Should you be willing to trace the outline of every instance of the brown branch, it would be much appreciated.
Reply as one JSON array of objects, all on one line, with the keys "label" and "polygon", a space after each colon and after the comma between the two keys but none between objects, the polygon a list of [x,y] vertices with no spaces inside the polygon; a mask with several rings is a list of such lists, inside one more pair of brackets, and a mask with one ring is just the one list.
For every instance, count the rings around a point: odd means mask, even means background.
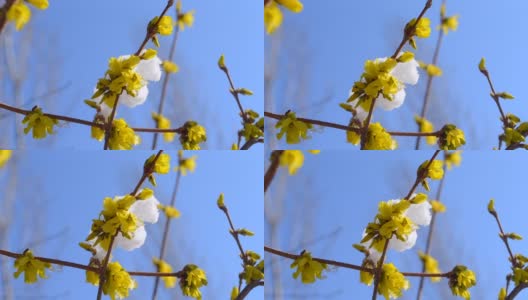
[{"label": "brown branch", "polygon": [[372,300],[376,300],[378,292],[377,291],[379,284],[383,266],[384,260],[387,252],[390,239],[389,237],[385,242],[381,257],[377,264],[377,267],[375,271],[373,292],[372,296]]},{"label": "brown branch", "polygon": [[264,139],[262,138],[258,139],[251,139],[245,142],[245,143],[241,148],[240,146],[240,150],[247,150],[254,145],[258,143],[264,143]]},{"label": "brown branch", "polygon": [[[343,125],[319,120],[303,118],[296,118],[297,120],[315,125],[337,129],[348,131],[352,131],[358,133],[362,133],[360,128]],[[409,137],[424,136],[434,136],[439,137],[442,133],[441,129],[439,131],[424,133],[426,132],[408,132],[390,131],[386,131],[392,136],[405,136]],[[283,119],[285,115],[281,115],[269,112],[265,112],[265,117],[267,117],[279,120]]]},{"label": "brown branch", "polygon": [[[47,113],[43,113],[43,115],[49,117],[53,119],[84,125],[104,129],[104,124],[97,123],[90,121],[72,117],[61,115]],[[168,129],[148,128],[142,128],[130,127],[136,132],[162,133],[177,133],[181,134],[183,128]],[[23,115],[27,115],[33,112],[31,110],[27,110],[8,105],[4,103],[0,102],[0,109],[2,109]]]},{"label": "brown branch", "polygon": [[7,13],[11,7],[15,4],[16,0],[6,0],[5,4],[4,5],[0,10],[0,35],[2,32],[4,27],[7,22]]},{"label": "brown branch", "polygon": [[528,284],[524,283],[517,285],[510,293],[505,299],[506,300],[512,300],[524,289],[528,287]]},{"label": "brown branch", "polygon": [[266,192],[274,177],[279,166],[279,163],[280,157],[284,151],[285,150],[277,150],[272,152],[271,157],[271,163],[266,172],[264,178],[264,193]]},{"label": "brown branch", "polygon": [[[312,260],[329,265],[360,271],[367,272],[373,274],[375,271],[375,269],[347,263],[333,260],[324,259],[322,258],[312,257]],[[264,245],[264,251],[275,255],[294,260],[302,255],[294,254],[275,249]],[[404,276],[415,277],[448,277],[452,272],[442,273],[428,273],[406,272],[401,272]]]},{"label": "brown branch", "polygon": [[256,287],[260,286],[264,286],[264,281],[252,281],[244,287],[237,297],[236,296],[235,300],[240,300],[245,299],[246,296]]}]

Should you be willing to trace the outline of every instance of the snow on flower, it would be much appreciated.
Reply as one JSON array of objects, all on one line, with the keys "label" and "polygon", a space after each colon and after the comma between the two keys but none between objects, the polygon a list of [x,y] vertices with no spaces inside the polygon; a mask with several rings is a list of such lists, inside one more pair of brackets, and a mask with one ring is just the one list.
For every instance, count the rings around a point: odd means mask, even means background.
[{"label": "snow on flower", "polygon": [[[394,94],[392,101],[384,98],[381,94],[376,100],[375,107],[379,107],[384,110],[389,111],[399,107],[403,104],[406,96],[405,87],[406,84],[413,85],[417,84],[419,77],[418,68],[419,70],[419,64],[414,58],[406,62],[400,62],[391,70],[390,74],[394,76],[400,83],[400,88],[396,94]],[[360,106],[356,108],[357,113],[356,117],[361,121],[365,120],[368,114],[368,108]],[[385,57],[376,59],[376,62],[382,62],[388,59]],[[358,99],[351,102],[352,106],[356,106]],[[348,96],[352,96],[352,90],[351,89]]]}]

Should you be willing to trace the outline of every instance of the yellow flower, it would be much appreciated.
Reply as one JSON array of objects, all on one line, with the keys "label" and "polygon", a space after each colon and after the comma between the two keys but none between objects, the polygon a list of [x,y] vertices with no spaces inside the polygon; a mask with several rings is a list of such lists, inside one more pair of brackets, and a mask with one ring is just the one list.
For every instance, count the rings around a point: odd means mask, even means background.
[{"label": "yellow flower", "polygon": [[193,121],[187,121],[183,127],[183,131],[180,135],[180,142],[184,150],[200,150],[200,143],[206,142],[207,137],[206,136],[206,131],[204,127]]},{"label": "yellow flower", "polygon": [[266,29],[266,34],[271,34],[275,32],[281,25],[283,20],[283,16],[282,12],[278,6],[274,1],[272,1],[267,5],[265,6],[264,11],[264,21]]},{"label": "yellow flower", "polygon": [[165,72],[170,73],[175,73],[179,71],[179,68],[174,62],[166,60],[167,61],[163,61],[162,65]]},{"label": "yellow flower", "polygon": [[506,290],[505,288],[501,288],[499,293],[498,298],[500,300],[505,300],[505,299],[507,295]]},{"label": "yellow flower", "polygon": [[184,176],[186,175],[188,171],[192,173],[195,170],[196,166],[196,156],[192,156],[188,158],[183,158],[183,151],[179,150],[179,166],[175,168],[175,171],[179,171]]},{"label": "yellow flower", "polygon": [[298,0],[275,0],[274,1],[283,6],[289,10],[295,13],[298,13],[302,11],[303,9],[303,4]]},{"label": "yellow flower", "polygon": [[[162,35],[171,35],[173,31],[174,23],[174,22],[171,16],[164,15],[161,19],[158,24],[157,28],[157,32]],[[156,17],[151,20],[149,25],[153,25],[158,21],[159,17]]]},{"label": "yellow flower", "polygon": [[91,128],[91,137],[99,141],[101,141],[103,140],[105,135],[105,131],[99,127],[93,126]]},{"label": "yellow flower", "polygon": [[183,295],[194,298],[200,300],[202,299],[201,293],[199,289],[200,288],[205,285],[207,285],[207,280],[205,272],[197,266],[192,264],[187,264],[183,270],[184,274],[180,280],[179,284],[182,291]]},{"label": "yellow flower", "polygon": [[382,271],[378,288],[378,294],[383,295],[385,298],[387,300],[391,298],[398,298],[402,296],[402,290],[407,290],[409,287],[409,282],[405,278],[392,263],[388,264],[383,264]]},{"label": "yellow flower", "polygon": [[[166,262],[166,261],[155,258],[153,258],[153,263],[157,268],[157,272],[162,273],[173,273],[173,270],[171,265]],[[166,289],[167,288],[171,288],[175,287],[177,280],[177,278],[173,276],[164,276],[160,278],[164,281]]]},{"label": "yellow flower", "polygon": [[12,150],[0,150],[0,168],[4,167],[11,157],[12,155]]},{"label": "yellow flower", "polygon": [[[418,255],[422,261],[425,266],[425,269],[427,273],[441,273],[441,271],[438,267],[438,261],[431,256],[419,251]],[[441,280],[441,277],[431,277],[431,281],[433,282],[437,282]]]},{"label": "yellow flower", "polygon": [[392,100],[394,95],[401,89],[401,83],[390,73],[398,63],[396,59],[389,58],[385,60],[377,59],[373,61],[371,60],[367,60],[364,66],[364,70],[360,80],[355,82],[352,88],[352,93],[346,102],[351,102],[358,99],[356,106],[361,106],[368,111],[371,101],[381,95],[386,99]]},{"label": "yellow flower", "polygon": [[[167,118],[160,114],[154,113],[153,111],[152,115],[152,119],[156,122],[156,127],[160,129],[171,129],[171,121]],[[175,132],[165,132],[163,133],[164,141],[167,142],[171,142],[173,141],[176,134]]]},{"label": "yellow flower", "polygon": [[165,206],[166,205],[159,204],[158,207],[161,210],[165,213],[168,218],[176,218],[180,217],[181,213],[174,207],[169,205]]},{"label": "yellow flower", "polygon": [[458,15],[455,15],[450,17],[446,17],[446,7],[444,3],[443,3],[441,7],[441,25],[438,26],[437,29],[441,29],[446,36],[450,30],[455,32],[457,28],[459,23],[458,20]]},{"label": "yellow flower", "polygon": [[239,293],[239,291],[238,287],[235,286],[235,288],[234,286],[231,292],[230,300],[234,300],[238,297]]},{"label": "yellow flower", "polygon": [[128,297],[129,293],[129,290],[137,288],[137,283],[133,280],[127,271],[117,262],[112,262],[108,264],[106,272],[106,280],[103,285],[103,292],[105,295],[109,295],[112,300],[115,300],[116,296],[120,299]]},{"label": "yellow flower", "polygon": [[371,245],[377,251],[382,252],[386,241],[390,239],[394,235],[402,241],[406,241],[408,237],[416,228],[413,222],[407,217],[404,214],[411,204],[410,201],[404,201],[394,202],[389,201],[385,202],[380,202],[378,208],[378,212],[376,216],[375,221],[368,224],[365,230],[365,235],[361,241],[362,244],[372,240]]},{"label": "yellow flower", "polygon": [[10,8],[7,13],[6,16],[7,20],[10,21],[15,22],[15,26],[17,31],[21,30],[29,21],[31,17],[31,10],[25,5],[23,1],[17,0]]},{"label": "yellow flower", "polygon": [[[162,174],[166,174],[169,173],[170,169],[170,156],[167,154],[163,153],[158,156],[158,158],[155,163],[153,170],[154,173]],[[152,155],[145,161],[144,166],[146,167],[150,165],[154,160],[156,157],[156,155]]]},{"label": "yellow flower", "polygon": [[48,0],[26,0],[26,1],[34,6],[39,9],[43,10],[47,9],[49,5]]},{"label": "yellow flower", "polygon": [[14,275],[15,279],[19,277],[21,273],[24,273],[24,282],[30,284],[37,282],[37,276],[41,278],[47,278],[45,273],[45,269],[51,269],[51,265],[52,264],[35,259],[33,254],[30,250],[26,250],[22,255],[17,258],[14,263],[14,267],[17,269]]},{"label": "yellow flower", "polygon": [[460,147],[466,143],[464,133],[461,129],[458,129],[455,125],[447,124],[442,129],[442,133],[438,140],[438,144],[441,150],[455,150]]},{"label": "yellow flower", "polygon": [[420,67],[426,71],[428,75],[432,77],[437,76],[437,77],[442,75],[442,73],[443,73],[441,68],[433,64],[430,64],[420,63]]},{"label": "yellow flower", "polygon": [[397,148],[397,141],[393,140],[390,134],[386,132],[380,123],[371,123],[369,127],[366,137],[365,150],[393,150]]},{"label": "yellow flower", "polygon": [[468,289],[475,285],[476,285],[476,278],[474,273],[465,266],[459,265],[452,270],[452,274],[449,279],[449,285],[453,294],[453,295],[462,297],[467,300],[471,299],[470,298],[470,293]]},{"label": "yellow flower", "polygon": [[280,130],[276,137],[280,140],[286,134],[286,142],[289,144],[296,144],[300,143],[301,139],[309,139],[308,130],[312,129],[312,125],[308,123],[301,121],[297,120],[296,116],[294,112],[288,112],[282,119],[278,121],[275,127]]},{"label": "yellow flower", "polygon": [[360,134],[359,134],[354,131],[347,131],[346,134],[347,138],[347,142],[348,142],[354,145],[358,145],[360,142],[361,138]]},{"label": "yellow flower", "polygon": [[308,152],[315,155],[315,154],[319,154],[321,150],[308,150]]},{"label": "yellow flower", "polygon": [[59,123],[58,120],[49,117],[44,115],[41,108],[35,107],[30,113],[26,115],[22,122],[24,124],[28,123],[25,129],[24,127],[24,133],[26,134],[32,131],[33,138],[38,139],[44,138],[49,134],[53,134],[53,126]]},{"label": "yellow flower", "polygon": [[435,200],[431,200],[430,203],[432,207],[432,210],[437,213],[441,213],[446,211],[446,207],[442,202]]},{"label": "yellow flower", "polygon": [[317,278],[322,279],[322,272],[327,269],[327,265],[323,263],[313,260],[310,252],[304,251],[301,255],[297,257],[291,265],[290,268],[297,268],[292,277],[296,279],[301,275],[301,279],[302,283],[309,284],[315,282]]},{"label": "yellow flower", "polygon": [[[443,165],[443,161],[441,160],[433,160],[429,166],[427,171],[425,175],[427,177],[425,178],[430,178],[434,180],[439,180],[443,178],[444,174]],[[418,172],[419,172],[425,168],[429,163],[428,159],[420,165]]]},{"label": "yellow flower", "polygon": [[288,168],[289,175],[295,175],[299,168],[301,168],[304,162],[304,155],[302,151],[298,150],[284,150],[279,159],[279,164],[284,167]]},{"label": "yellow flower", "polygon": [[[419,116],[415,116],[415,120],[418,125],[420,128],[420,132],[426,133],[430,133],[434,132],[434,127],[432,123],[426,119],[424,118],[420,118]],[[427,144],[432,145],[436,144],[438,139],[434,136],[427,136],[425,137]]]},{"label": "yellow flower", "polygon": [[178,19],[177,23],[179,28],[179,31],[183,31],[186,26],[189,27],[190,27],[193,25],[194,21],[194,10],[181,14],[178,15]]},{"label": "yellow flower", "polygon": [[461,157],[461,151],[453,151],[455,152],[445,153],[444,159],[448,170],[451,170],[452,166],[459,166],[461,163],[462,158]]},{"label": "yellow flower", "polygon": [[[429,37],[431,32],[430,23],[430,19],[425,17],[422,17],[418,22],[416,25],[415,31],[415,35],[420,38],[425,38]],[[416,19],[412,19],[408,24],[408,26],[414,26],[416,22]]]},{"label": "yellow flower", "polygon": [[134,130],[130,128],[124,119],[117,119],[113,121],[113,125],[110,133],[109,148],[112,150],[130,150],[136,145],[140,144],[140,138],[135,134]]}]

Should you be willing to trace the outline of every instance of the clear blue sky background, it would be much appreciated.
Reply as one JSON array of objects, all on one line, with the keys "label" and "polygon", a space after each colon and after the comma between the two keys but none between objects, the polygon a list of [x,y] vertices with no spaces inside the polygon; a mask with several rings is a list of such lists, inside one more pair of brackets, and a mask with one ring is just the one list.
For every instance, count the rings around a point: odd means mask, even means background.
[{"label": "clear blue sky background", "polygon": [[[10,251],[23,251],[32,241],[27,239],[27,230],[40,231],[44,238],[62,234],[32,247],[36,255],[59,258],[80,263],[88,263],[90,255],[76,244],[84,240],[90,229],[91,220],[96,217],[102,208],[103,197],[128,194],[140,178],[144,161],[155,151],[138,151],[118,153],[55,151],[29,151],[16,154],[20,182],[17,188],[15,222],[10,229]],[[262,253],[263,242],[262,187],[262,169],[253,162],[261,159],[261,155],[252,152],[236,153],[229,151],[209,151],[205,152],[186,152],[185,156],[198,155],[196,172],[182,178],[175,206],[182,212],[181,218],[172,221],[170,237],[172,241],[168,250],[175,269],[180,270],[185,264],[192,263],[197,264],[207,272],[210,286],[203,288],[204,299],[225,299],[229,297],[231,289],[238,281],[240,262],[238,249],[228,230],[228,221],[216,205],[217,196],[223,192],[235,226],[247,228],[255,232],[255,237],[241,238],[244,249]],[[58,268],[41,284],[26,286],[21,279],[15,281],[16,300],[32,294],[32,289],[39,289],[38,295],[56,299],[94,299],[98,289],[84,282],[84,271],[68,268]],[[148,234],[145,246],[132,252],[116,249],[114,258],[129,270],[155,271],[150,258],[158,255],[162,229],[165,218],[161,217],[159,223],[145,225]],[[172,173],[157,176],[158,186],[153,188],[158,199],[163,203],[169,203],[177,173]],[[139,287],[131,293],[131,299],[146,299],[150,297],[154,281],[152,278],[138,278]],[[0,171],[1,182],[4,188],[7,180],[6,172],[14,172],[12,163]],[[263,299],[263,288],[256,288],[248,299]],[[33,209],[39,209],[43,220],[30,219]],[[159,299],[169,299],[163,288]],[[169,152],[175,164],[176,152]],[[176,295],[181,295],[178,286]],[[151,187],[148,182],[144,187]]]},{"label": "clear blue sky background", "polygon": [[[221,54],[225,54],[227,65],[231,71],[236,86],[251,89],[256,95],[242,98],[244,108],[262,113],[263,90],[262,85],[262,56],[263,52],[262,27],[262,4],[241,0],[222,2],[213,0],[203,1],[189,1],[183,0],[183,11],[195,9],[195,22],[192,28],[187,28],[179,35],[175,61],[180,67],[180,72],[172,76],[171,81],[176,88],[169,89],[166,112],[180,119],[172,119],[174,125],[180,127],[186,120],[193,119],[205,126],[208,131],[208,148],[219,149],[229,149],[236,140],[236,134],[241,125],[237,106],[229,91],[227,80],[216,64]],[[85,2],[59,0],[51,2],[47,11],[35,11],[30,25],[37,35],[45,36],[37,46],[49,52],[54,51],[54,56],[60,63],[50,62],[59,74],[57,86],[72,83],[67,89],[56,96],[42,109],[46,111],[88,119],[93,118],[93,110],[84,104],[83,100],[89,98],[98,79],[104,75],[109,58],[135,52],[144,38],[148,22],[163,10],[166,0],[153,0],[149,1],[131,0],[106,1],[102,0]],[[118,117],[124,117],[135,127],[152,127],[151,112],[157,110],[162,82],[149,84],[150,95],[146,103],[133,109],[119,107]],[[89,127],[72,124],[57,130],[52,147],[100,149],[102,144],[89,138]],[[161,57],[166,60],[169,52],[171,37],[161,37]],[[30,89],[39,83],[32,81],[25,84],[26,97],[41,95],[45,90],[38,93]],[[33,57],[28,69],[31,73],[47,57]],[[146,134],[141,148],[148,149],[151,144],[152,134]],[[34,142],[27,138],[29,147],[42,147],[49,144],[42,141]],[[14,123],[13,116],[0,121],[1,128]],[[4,141],[3,147],[13,147],[13,141]],[[168,147],[180,148],[178,139]],[[30,108],[41,103],[38,99],[25,108]],[[12,103],[13,99],[2,99],[1,101]],[[182,108],[182,96],[185,104]],[[169,13],[174,16],[172,8]],[[155,47],[150,43],[147,47]]]},{"label": "clear blue sky background", "polygon": [[[394,52],[401,39],[406,22],[418,15],[426,1],[330,1],[304,0],[304,11],[298,15],[286,11],[284,26],[275,38],[284,37],[280,42],[281,68],[293,68],[302,62],[304,76],[310,83],[303,92],[305,105],[301,107],[286,106],[281,96],[285,88],[284,76],[275,83],[275,112],[283,113],[288,109],[301,112],[297,115],[347,124],[351,115],[337,106],[347,99],[349,90],[361,74],[366,60],[389,56]],[[433,80],[433,104],[427,116],[439,127],[447,123],[453,123],[465,130],[467,139],[466,149],[490,149],[497,146],[497,137],[501,130],[498,109],[489,96],[489,86],[476,67],[480,59],[485,56],[496,90],[509,92],[516,96],[516,101],[503,103],[504,111],[514,113],[526,121],[528,108],[524,99],[528,96],[524,86],[524,79],[516,71],[526,69],[526,62],[521,59],[528,49],[526,41],[519,36],[520,30],[528,26],[528,20],[523,17],[528,5],[525,1],[455,1],[447,0],[447,15],[459,14],[460,26],[456,32],[450,32],[444,39],[438,63],[445,74]],[[412,117],[420,111],[426,84],[425,74],[422,70],[419,84],[406,89],[407,97],[403,106],[393,112],[375,111],[374,121],[381,121],[389,130],[416,131],[416,126]],[[343,130],[325,129],[312,134],[313,139],[297,145],[287,145],[281,141],[280,147],[311,149],[316,148],[357,149],[346,142]],[[439,31],[434,30],[430,38],[418,40],[417,58],[430,63]],[[426,14],[431,20],[433,29],[439,24],[439,10],[441,1],[437,0]],[[401,149],[414,148],[414,138],[397,138]],[[266,37],[266,54],[270,51],[270,38]],[[302,54],[301,61],[291,53]]]},{"label": "clear blue sky background", "polygon": [[[363,256],[352,248],[352,244],[359,242],[364,228],[374,217],[379,202],[404,197],[413,183],[417,166],[431,157],[432,151],[415,152],[399,151],[390,155],[379,152],[350,155],[340,151],[324,151],[316,156],[307,154],[305,164],[297,175],[286,179],[284,196],[285,216],[279,228],[279,248],[298,253],[305,247],[315,256],[360,264]],[[448,211],[438,216],[432,252],[439,260],[441,269],[446,272],[457,264],[464,264],[476,272],[478,285],[471,290],[472,299],[497,299],[498,291],[505,283],[505,276],[510,269],[506,250],[498,235],[498,229],[494,219],[488,213],[486,207],[490,198],[494,198],[505,232],[515,232],[527,237],[526,216],[527,205],[521,191],[525,181],[523,165],[528,161],[523,153],[463,152],[463,165],[448,172],[441,200],[445,202]],[[282,260],[281,265],[283,283],[287,299],[343,299],[371,299],[372,288],[359,283],[359,274],[354,270],[336,269],[326,273],[327,278],[310,285],[303,285],[291,278],[290,260]],[[428,227],[419,229],[417,245],[412,249],[402,253],[389,250],[388,261],[394,263],[401,271],[420,271],[421,267],[417,254],[417,250],[424,250]],[[450,299],[447,280],[436,283],[426,282],[424,299]],[[418,280],[410,279],[411,286],[402,299],[416,299]],[[514,253],[527,253],[528,245],[526,241],[511,242]],[[266,299],[271,299],[272,275],[268,264]],[[304,230],[306,246],[297,247],[299,232]],[[278,182],[273,182],[271,197],[277,197]],[[430,198],[435,198],[438,182],[433,182]],[[266,224],[266,245],[270,244],[269,226]],[[282,168],[275,179],[280,178],[286,171]],[[518,299],[527,299],[526,293],[522,293]],[[296,224],[295,231],[290,230]]]}]

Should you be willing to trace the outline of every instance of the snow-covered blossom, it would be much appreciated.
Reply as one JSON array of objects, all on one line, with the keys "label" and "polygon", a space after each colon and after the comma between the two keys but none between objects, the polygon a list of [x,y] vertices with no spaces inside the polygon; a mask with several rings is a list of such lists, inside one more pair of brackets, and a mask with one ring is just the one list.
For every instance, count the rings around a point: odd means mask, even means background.
[{"label": "snow-covered blossom", "polygon": [[[399,107],[403,104],[406,96],[405,87],[406,84],[413,85],[417,84],[419,77],[418,69],[419,65],[415,59],[411,59],[406,62],[400,62],[388,73],[393,76],[400,82],[399,89],[393,96],[392,100],[387,99],[380,95],[376,100],[375,107],[379,107],[384,110],[389,111]],[[357,107],[356,108],[356,117],[362,121],[367,117],[370,104],[366,103]],[[385,57],[376,59],[376,62],[382,62],[388,59]],[[358,101],[358,100],[357,99],[351,102],[351,104],[354,108]],[[349,97],[354,93],[350,90]]]}]

